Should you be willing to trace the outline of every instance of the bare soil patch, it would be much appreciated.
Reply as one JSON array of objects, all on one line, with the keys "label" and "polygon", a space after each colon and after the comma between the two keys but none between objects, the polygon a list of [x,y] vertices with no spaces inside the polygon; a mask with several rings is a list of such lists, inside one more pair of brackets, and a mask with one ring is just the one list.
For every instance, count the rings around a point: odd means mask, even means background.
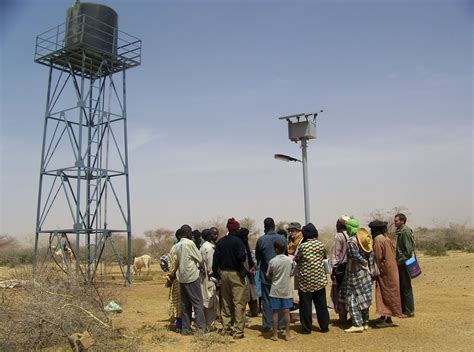
[{"label": "bare soil patch", "polygon": [[[133,287],[120,289],[124,304],[124,312],[114,318],[114,326],[126,328],[129,334],[141,334],[143,343],[139,349],[150,351],[171,351],[177,348],[186,351],[202,349],[224,351],[312,351],[316,350],[347,351],[381,351],[408,351],[447,350],[466,351],[471,350],[474,343],[474,254],[454,251],[443,257],[418,256],[424,274],[413,281],[415,301],[416,317],[408,319],[394,319],[396,327],[381,329],[371,329],[361,334],[346,334],[341,327],[332,326],[329,333],[321,334],[315,325],[311,335],[297,334],[299,326],[293,326],[296,338],[289,343],[282,339],[277,342],[270,340],[271,334],[262,334],[260,327],[262,318],[251,318],[250,325],[245,331],[245,338],[237,341],[217,341],[214,336],[207,338],[214,343],[206,343],[206,337],[200,340],[192,337],[182,336],[170,331],[166,331],[168,324],[167,307],[168,289],[164,287],[164,280],[158,266],[154,267],[154,282],[135,283]],[[372,320],[376,318],[375,302],[369,313]],[[331,320],[338,317],[330,309]],[[155,337],[158,333],[165,334],[160,340]]]},{"label": "bare soil patch", "polygon": [[[164,274],[160,269],[158,263],[152,266],[153,281],[135,280],[133,287],[124,287],[118,279],[113,285],[118,303],[123,307],[123,313],[112,316],[113,326],[129,336],[138,337],[136,351],[194,351],[198,350],[219,351],[378,351],[424,351],[428,350],[451,351],[471,351],[474,344],[474,254],[455,251],[450,251],[448,256],[438,257],[418,255],[424,275],[412,281],[414,289],[416,317],[407,319],[394,319],[396,327],[381,329],[372,328],[361,334],[346,334],[341,327],[331,326],[329,333],[323,334],[318,331],[317,322],[313,322],[314,327],[311,335],[302,335],[298,333],[299,326],[293,326],[295,339],[291,342],[270,340],[271,334],[261,334],[261,317],[250,319],[249,327],[245,331],[245,338],[237,341],[221,337],[213,333],[202,337],[182,336],[168,330],[168,316],[167,311],[168,289],[164,287]],[[12,271],[0,268],[0,277],[7,278]],[[376,319],[375,301],[370,311],[370,319]],[[336,319],[336,314],[330,309],[331,319]]]}]

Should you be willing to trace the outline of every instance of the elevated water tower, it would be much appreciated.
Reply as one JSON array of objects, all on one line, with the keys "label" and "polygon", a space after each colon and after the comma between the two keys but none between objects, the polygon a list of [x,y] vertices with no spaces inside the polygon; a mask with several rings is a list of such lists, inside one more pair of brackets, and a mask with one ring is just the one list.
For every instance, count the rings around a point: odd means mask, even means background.
[{"label": "elevated water tower", "polygon": [[[51,257],[67,272],[74,270],[78,273],[82,273],[87,281],[93,281],[105,250],[110,248],[126,282],[131,283],[130,265],[131,257],[131,225],[127,131],[126,70],[141,64],[141,40],[118,29],[118,15],[112,8],[103,5],[77,2],[67,10],[65,22],[37,36],[34,61],[49,68],[46,96],[35,236],[35,270],[47,260],[39,258],[39,238],[48,238]],[[121,240],[122,248],[126,247],[125,254],[121,253],[114,238]],[[72,253],[72,261],[67,259],[66,251]]]}]

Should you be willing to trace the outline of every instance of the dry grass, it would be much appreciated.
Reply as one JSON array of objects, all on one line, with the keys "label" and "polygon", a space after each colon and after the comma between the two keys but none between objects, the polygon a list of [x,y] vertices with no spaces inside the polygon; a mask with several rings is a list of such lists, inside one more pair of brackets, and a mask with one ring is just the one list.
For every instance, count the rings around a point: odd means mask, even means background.
[{"label": "dry grass", "polygon": [[178,341],[176,337],[172,335],[168,329],[162,327],[160,328],[156,328],[151,337],[151,343],[155,345],[159,345],[162,346],[172,344],[177,342]]},{"label": "dry grass", "polygon": [[228,345],[234,342],[231,338],[227,336],[223,336],[216,332],[210,332],[212,333],[202,334],[198,334],[194,335],[192,339],[192,343],[198,344],[199,347],[204,349],[208,349],[212,347],[218,345],[216,346]]},{"label": "dry grass", "polygon": [[87,330],[95,341],[95,347],[101,350],[113,348],[117,346],[125,347],[137,345],[133,338],[127,338],[113,329],[110,318],[103,308],[111,297],[113,291],[100,284],[85,284],[82,277],[66,277],[55,270],[45,270],[33,277],[30,271],[16,272],[14,279],[21,281],[21,287],[2,292],[2,303],[0,307],[0,350],[10,350],[14,351],[33,350],[52,347],[65,347],[69,345],[67,337],[74,333],[81,333]]}]

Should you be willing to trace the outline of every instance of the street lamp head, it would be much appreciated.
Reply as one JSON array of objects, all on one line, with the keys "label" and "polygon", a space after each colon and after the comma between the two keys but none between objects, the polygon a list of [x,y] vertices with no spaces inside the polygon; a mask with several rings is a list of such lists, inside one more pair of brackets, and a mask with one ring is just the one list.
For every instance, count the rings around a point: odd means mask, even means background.
[{"label": "street lamp head", "polygon": [[287,162],[291,161],[298,162],[302,162],[301,160],[294,158],[293,157],[282,154],[275,154],[274,157],[275,159]]},{"label": "street lamp head", "polygon": [[287,116],[279,117],[280,120],[286,120],[288,124],[288,136],[291,141],[296,142],[304,140],[308,140],[316,138],[316,117],[323,111],[321,110],[318,112],[309,112],[296,114]]}]

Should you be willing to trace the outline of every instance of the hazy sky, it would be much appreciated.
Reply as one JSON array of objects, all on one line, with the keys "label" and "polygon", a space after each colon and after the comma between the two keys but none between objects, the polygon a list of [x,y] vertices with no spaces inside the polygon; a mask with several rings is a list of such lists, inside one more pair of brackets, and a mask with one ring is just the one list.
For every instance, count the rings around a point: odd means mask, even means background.
[{"label": "hazy sky", "polygon": [[[196,223],[218,217],[255,218],[260,228],[265,217],[304,222],[302,164],[277,161],[272,157],[277,152],[301,158],[299,146],[288,140],[286,123],[278,120],[278,116],[323,109],[317,124],[317,139],[310,141],[308,151],[311,218],[317,227],[332,226],[339,215],[345,213],[366,220],[372,210],[406,206],[411,214],[409,224],[427,226],[443,225],[450,221],[473,224],[473,6],[471,1],[138,1],[101,1],[118,12],[120,29],[143,39],[142,65],[129,71],[127,78],[132,224],[135,235],[158,227],[175,228],[183,223]],[[4,0],[0,2],[1,54],[1,205],[0,234],[21,235],[34,233],[39,171],[48,69],[33,62],[35,35],[63,22],[67,8],[74,1]]]}]

